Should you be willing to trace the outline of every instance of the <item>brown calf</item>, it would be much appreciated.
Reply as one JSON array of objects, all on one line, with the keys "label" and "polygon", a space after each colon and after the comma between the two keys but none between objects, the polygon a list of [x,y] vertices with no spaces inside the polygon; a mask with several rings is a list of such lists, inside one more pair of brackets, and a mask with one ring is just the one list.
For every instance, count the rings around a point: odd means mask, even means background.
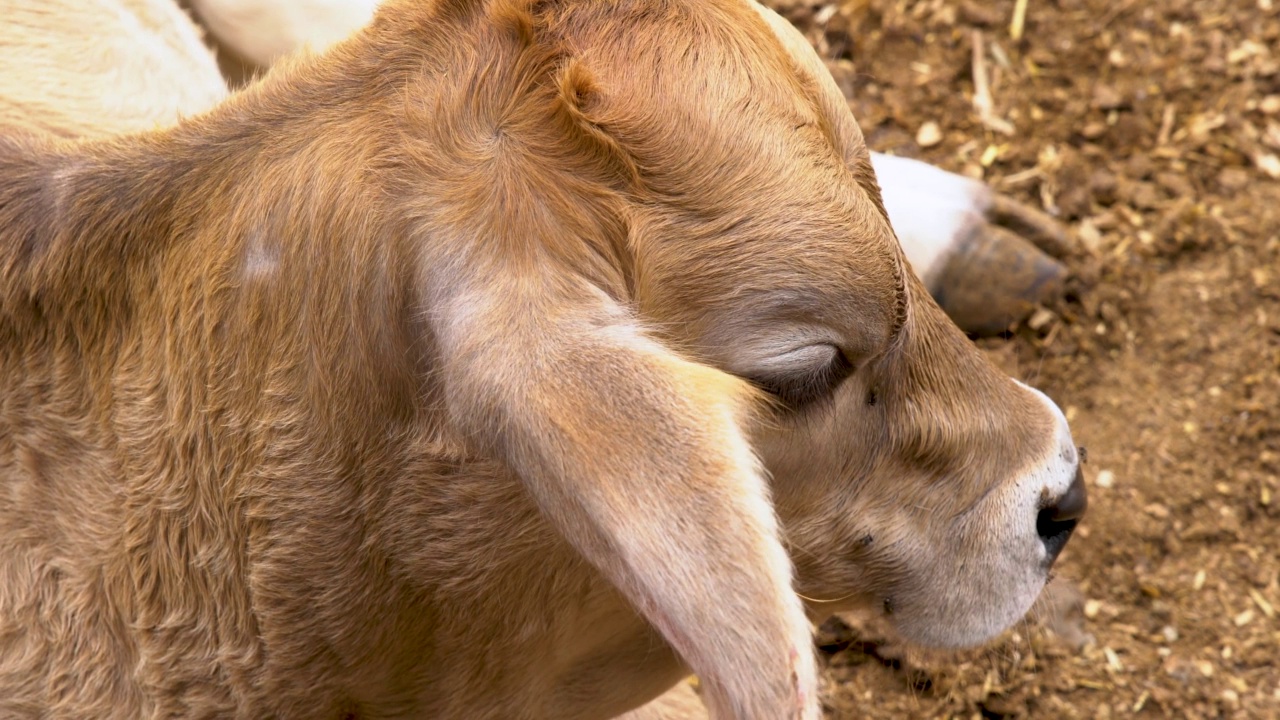
[{"label": "brown calf", "polygon": [[[1075,450],[1061,415],[1045,397],[996,373],[929,299],[895,244],[857,126],[817,59],[776,15],[740,0],[458,0],[389,3],[366,30],[319,58],[297,60],[208,113],[167,130],[83,143],[0,126],[0,716],[41,717],[324,717],[607,718],[645,705],[693,669],[717,718],[818,717],[809,618],[858,604],[889,612],[907,638],[943,647],[981,642],[1025,613],[1084,506]],[[633,714],[652,719],[692,711],[681,697],[665,697]]]}]

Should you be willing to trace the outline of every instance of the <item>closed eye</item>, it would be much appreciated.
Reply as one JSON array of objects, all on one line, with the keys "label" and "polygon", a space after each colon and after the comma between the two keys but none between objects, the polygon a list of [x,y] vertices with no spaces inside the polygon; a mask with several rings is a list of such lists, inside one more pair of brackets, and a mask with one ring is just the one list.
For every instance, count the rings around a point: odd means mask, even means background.
[{"label": "closed eye", "polygon": [[[804,356],[810,361],[799,370],[790,367],[748,377],[753,383],[780,399],[789,409],[798,410],[830,395],[854,371],[854,366],[843,351],[833,345],[815,345],[792,351],[788,356]],[[817,356],[810,360],[809,355]]]}]

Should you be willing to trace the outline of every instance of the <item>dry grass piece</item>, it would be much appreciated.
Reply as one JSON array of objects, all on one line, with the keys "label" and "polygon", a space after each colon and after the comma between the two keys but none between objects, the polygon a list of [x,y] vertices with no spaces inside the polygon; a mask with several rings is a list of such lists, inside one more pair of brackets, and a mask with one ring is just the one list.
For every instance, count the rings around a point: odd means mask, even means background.
[{"label": "dry grass piece", "polygon": [[1014,41],[1018,41],[1022,38],[1025,26],[1025,22],[1028,2],[1025,0],[1017,0],[1015,5],[1013,14],[1010,25],[1010,36]]},{"label": "dry grass piece", "polygon": [[972,68],[974,88],[973,105],[983,126],[993,131],[1006,135],[1013,135],[1015,131],[1014,126],[1006,120],[997,116],[994,111],[994,102],[991,94],[984,39],[981,31],[975,30],[972,33]]}]

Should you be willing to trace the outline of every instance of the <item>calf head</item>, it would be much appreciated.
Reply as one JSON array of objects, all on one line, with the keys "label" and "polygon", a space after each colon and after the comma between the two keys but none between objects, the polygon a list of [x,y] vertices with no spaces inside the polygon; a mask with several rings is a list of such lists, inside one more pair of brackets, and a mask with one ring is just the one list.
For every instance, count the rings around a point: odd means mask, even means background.
[{"label": "calf head", "polygon": [[[947,319],[910,271],[884,212],[862,137],[842,97],[805,41],[771,12],[739,0],[700,3],[563,2],[447,7],[489,29],[450,66],[477,70],[428,103],[432,108],[469,107],[472,124],[452,127],[450,137],[418,145],[417,177],[431,176],[432,197],[413,206],[424,236],[458,241],[425,243],[424,264],[447,404],[455,424],[511,466],[558,529],[618,587],[703,677],[713,706],[739,715],[776,717],[813,710],[813,669],[790,560],[814,612],[863,602],[890,613],[905,636],[931,645],[954,646],[983,642],[1026,612],[1084,506],[1077,457],[1063,417],[1046,397],[998,373]],[[727,654],[751,658],[752,669],[727,667]],[[374,33],[398,23],[393,11],[375,20]]]}]

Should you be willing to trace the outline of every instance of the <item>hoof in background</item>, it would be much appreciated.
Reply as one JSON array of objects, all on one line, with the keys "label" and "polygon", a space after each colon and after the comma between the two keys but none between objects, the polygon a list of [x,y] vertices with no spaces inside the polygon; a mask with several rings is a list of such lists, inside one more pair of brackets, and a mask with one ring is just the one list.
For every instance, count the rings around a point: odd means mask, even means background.
[{"label": "hoof in background", "polygon": [[1062,297],[1067,271],[1065,266],[1022,237],[997,225],[986,225],[958,245],[929,284],[930,292],[945,312],[965,332],[977,335],[995,335],[1009,330],[1012,325],[1030,315],[1037,306],[1054,303]]}]

